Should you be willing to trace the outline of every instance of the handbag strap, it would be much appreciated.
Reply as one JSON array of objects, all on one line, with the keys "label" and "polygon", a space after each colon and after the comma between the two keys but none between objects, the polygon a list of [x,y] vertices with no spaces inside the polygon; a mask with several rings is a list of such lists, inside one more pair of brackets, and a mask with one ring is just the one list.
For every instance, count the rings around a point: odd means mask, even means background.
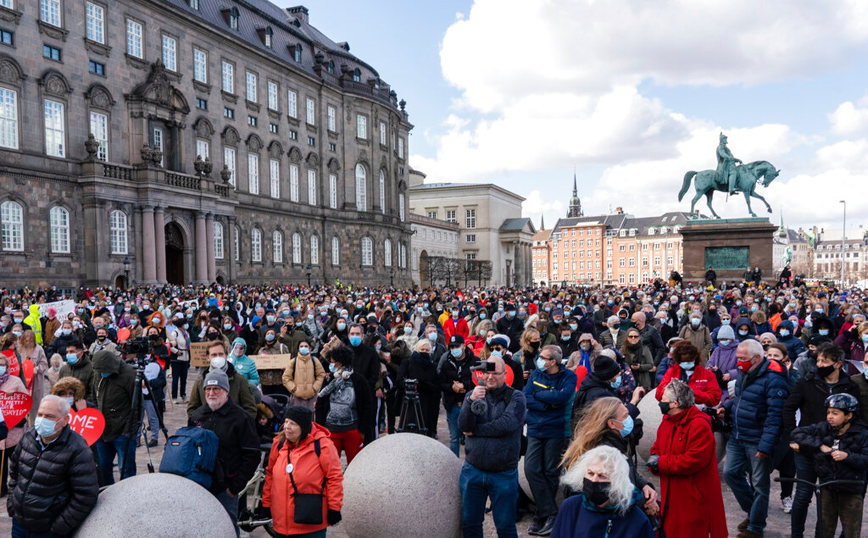
[{"label": "handbag strap", "polygon": [[[321,455],[321,450],[320,439],[316,439],[314,442],[314,448],[318,461]],[[294,492],[293,494],[294,496],[299,494],[293,477],[293,473],[288,473],[290,478],[291,484],[293,488]],[[325,473],[320,494],[323,494],[326,484],[326,478]],[[284,442],[284,440],[281,440],[278,446],[278,451],[281,450]],[[289,449],[288,451],[287,459],[289,462]]]}]

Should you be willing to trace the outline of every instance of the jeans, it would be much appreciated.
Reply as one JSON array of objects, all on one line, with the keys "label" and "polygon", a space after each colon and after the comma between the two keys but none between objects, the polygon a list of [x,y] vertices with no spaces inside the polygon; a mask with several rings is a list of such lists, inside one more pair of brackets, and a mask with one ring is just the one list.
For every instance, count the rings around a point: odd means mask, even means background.
[{"label": "jeans", "polygon": [[99,439],[95,444],[97,450],[99,470],[102,477],[102,485],[106,486],[114,484],[113,467],[115,457],[117,455],[120,478],[120,480],[136,475],[135,448],[135,444],[134,440],[125,435],[120,435],[113,440],[108,442]]},{"label": "jeans", "polygon": [[459,430],[458,423],[458,418],[460,413],[461,407],[457,405],[453,405],[445,409],[446,418],[450,436],[450,448],[455,455],[460,458],[460,436],[462,432]]},{"label": "jeans", "polygon": [[569,440],[562,438],[544,439],[529,436],[525,458],[525,474],[537,507],[536,517],[545,518],[557,515],[558,509],[556,498],[559,485],[560,473],[559,463]]},{"label": "jeans", "polygon": [[13,518],[12,523],[11,538],[63,538],[68,535],[62,535],[51,532],[35,533],[30,531],[20,524],[17,520]]},{"label": "jeans", "polygon": [[153,440],[158,440],[160,430],[159,425],[159,420],[154,401],[146,399],[144,401],[144,408],[148,418],[148,425],[150,429],[150,438]]},{"label": "jeans", "polygon": [[491,511],[497,532],[498,538],[517,537],[516,523],[516,511],[518,495],[518,474],[516,469],[500,472],[485,472],[465,462],[460,475],[460,488],[462,495],[463,534],[464,538],[483,538],[482,530],[486,501],[490,496],[491,502]]},{"label": "jeans", "polygon": [[219,493],[216,498],[227,512],[234,526],[235,530],[236,538],[240,537],[240,530],[237,524],[238,508],[239,504],[237,496],[232,496],[225,490]]},{"label": "jeans", "polygon": [[[796,483],[795,489],[795,493],[791,515],[791,529],[793,538],[802,538],[804,534],[805,524],[810,504],[814,495],[814,490],[805,484]],[[806,480],[812,483],[816,483],[817,479],[813,456],[800,453],[795,453],[796,476],[800,479]],[[819,533],[815,531],[815,536],[819,536]],[[818,506],[818,515],[821,513]]]},{"label": "jeans", "polygon": [[[727,444],[724,474],[725,480],[732,491],[740,507],[748,514],[750,522],[747,529],[755,533],[762,534],[765,526],[768,512],[770,485],[770,475],[772,467],[772,457],[768,456],[757,460],[758,444],[741,442],[732,435]],[[753,486],[752,490],[747,479],[749,473]]]},{"label": "jeans", "polygon": [[180,392],[181,398],[186,400],[186,396],[187,374],[189,366],[189,361],[171,361],[172,377],[171,396],[174,401],[178,396],[180,386]]}]

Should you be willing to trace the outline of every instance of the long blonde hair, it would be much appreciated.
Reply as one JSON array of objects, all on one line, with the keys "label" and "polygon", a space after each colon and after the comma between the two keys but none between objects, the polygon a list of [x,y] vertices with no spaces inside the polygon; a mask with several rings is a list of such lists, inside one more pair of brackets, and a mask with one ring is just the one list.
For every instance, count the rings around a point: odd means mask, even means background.
[{"label": "long blonde hair", "polygon": [[596,400],[585,410],[574,431],[573,440],[565,452],[561,462],[562,468],[568,471],[584,453],[599,445],[605,433],[609,431],[608,420],[616,418],[622,402],[618,397],[604,397]]}]

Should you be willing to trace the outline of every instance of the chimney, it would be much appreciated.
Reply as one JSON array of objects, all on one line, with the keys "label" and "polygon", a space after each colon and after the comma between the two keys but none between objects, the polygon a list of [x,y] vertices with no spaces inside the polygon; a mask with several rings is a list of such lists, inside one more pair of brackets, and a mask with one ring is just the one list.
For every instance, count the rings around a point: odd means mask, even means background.
[{"label": "chimney", "polygon": [[309,22],[309,13],[308,9],[304,6],[298,6],[286,8],[286,11],[293,17],[298,19],[302,22],[307,23]]},{"label": "chimney", "polygon": [[623,208],[621,206],[617,206],[615,211],[617,215],[618,214],[623,214]]}]

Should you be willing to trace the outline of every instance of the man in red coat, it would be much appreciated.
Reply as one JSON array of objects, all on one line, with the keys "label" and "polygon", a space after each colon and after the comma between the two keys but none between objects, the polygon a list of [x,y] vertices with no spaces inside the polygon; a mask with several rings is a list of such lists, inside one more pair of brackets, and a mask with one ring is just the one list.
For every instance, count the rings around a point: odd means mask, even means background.
[{"label": "man in red coat", "polygon": [[676,379],[688,384],[694,394],[695,403],[713,407],[720,404],[722,393],[715,374],[700,364],[700,354],[697,348],[688,341],[682,340],[675,344],[670,366],[656,390],[655,396],[658,401],[662,401],[664,391],[671,380]]},{"label": "man in red coat", "polygon": [[453,305],[450,317],[443,323],[443,327],[446,341],[449,341],[454,334],[459,334],[465,339],[469,339],[469,328],[465,319],[460,316],[461,312],[459,307]]},{"label": "man in red coat", "polygon": [[667,538],[724,538],[728,536],[720,479],[710,418],[696,408],[693,390],[686,384],[674,378],[667,387],[659,404],[664,417],[657,434],[647,465],[653,473],[660,476],[660,503],[663,525]]}]

